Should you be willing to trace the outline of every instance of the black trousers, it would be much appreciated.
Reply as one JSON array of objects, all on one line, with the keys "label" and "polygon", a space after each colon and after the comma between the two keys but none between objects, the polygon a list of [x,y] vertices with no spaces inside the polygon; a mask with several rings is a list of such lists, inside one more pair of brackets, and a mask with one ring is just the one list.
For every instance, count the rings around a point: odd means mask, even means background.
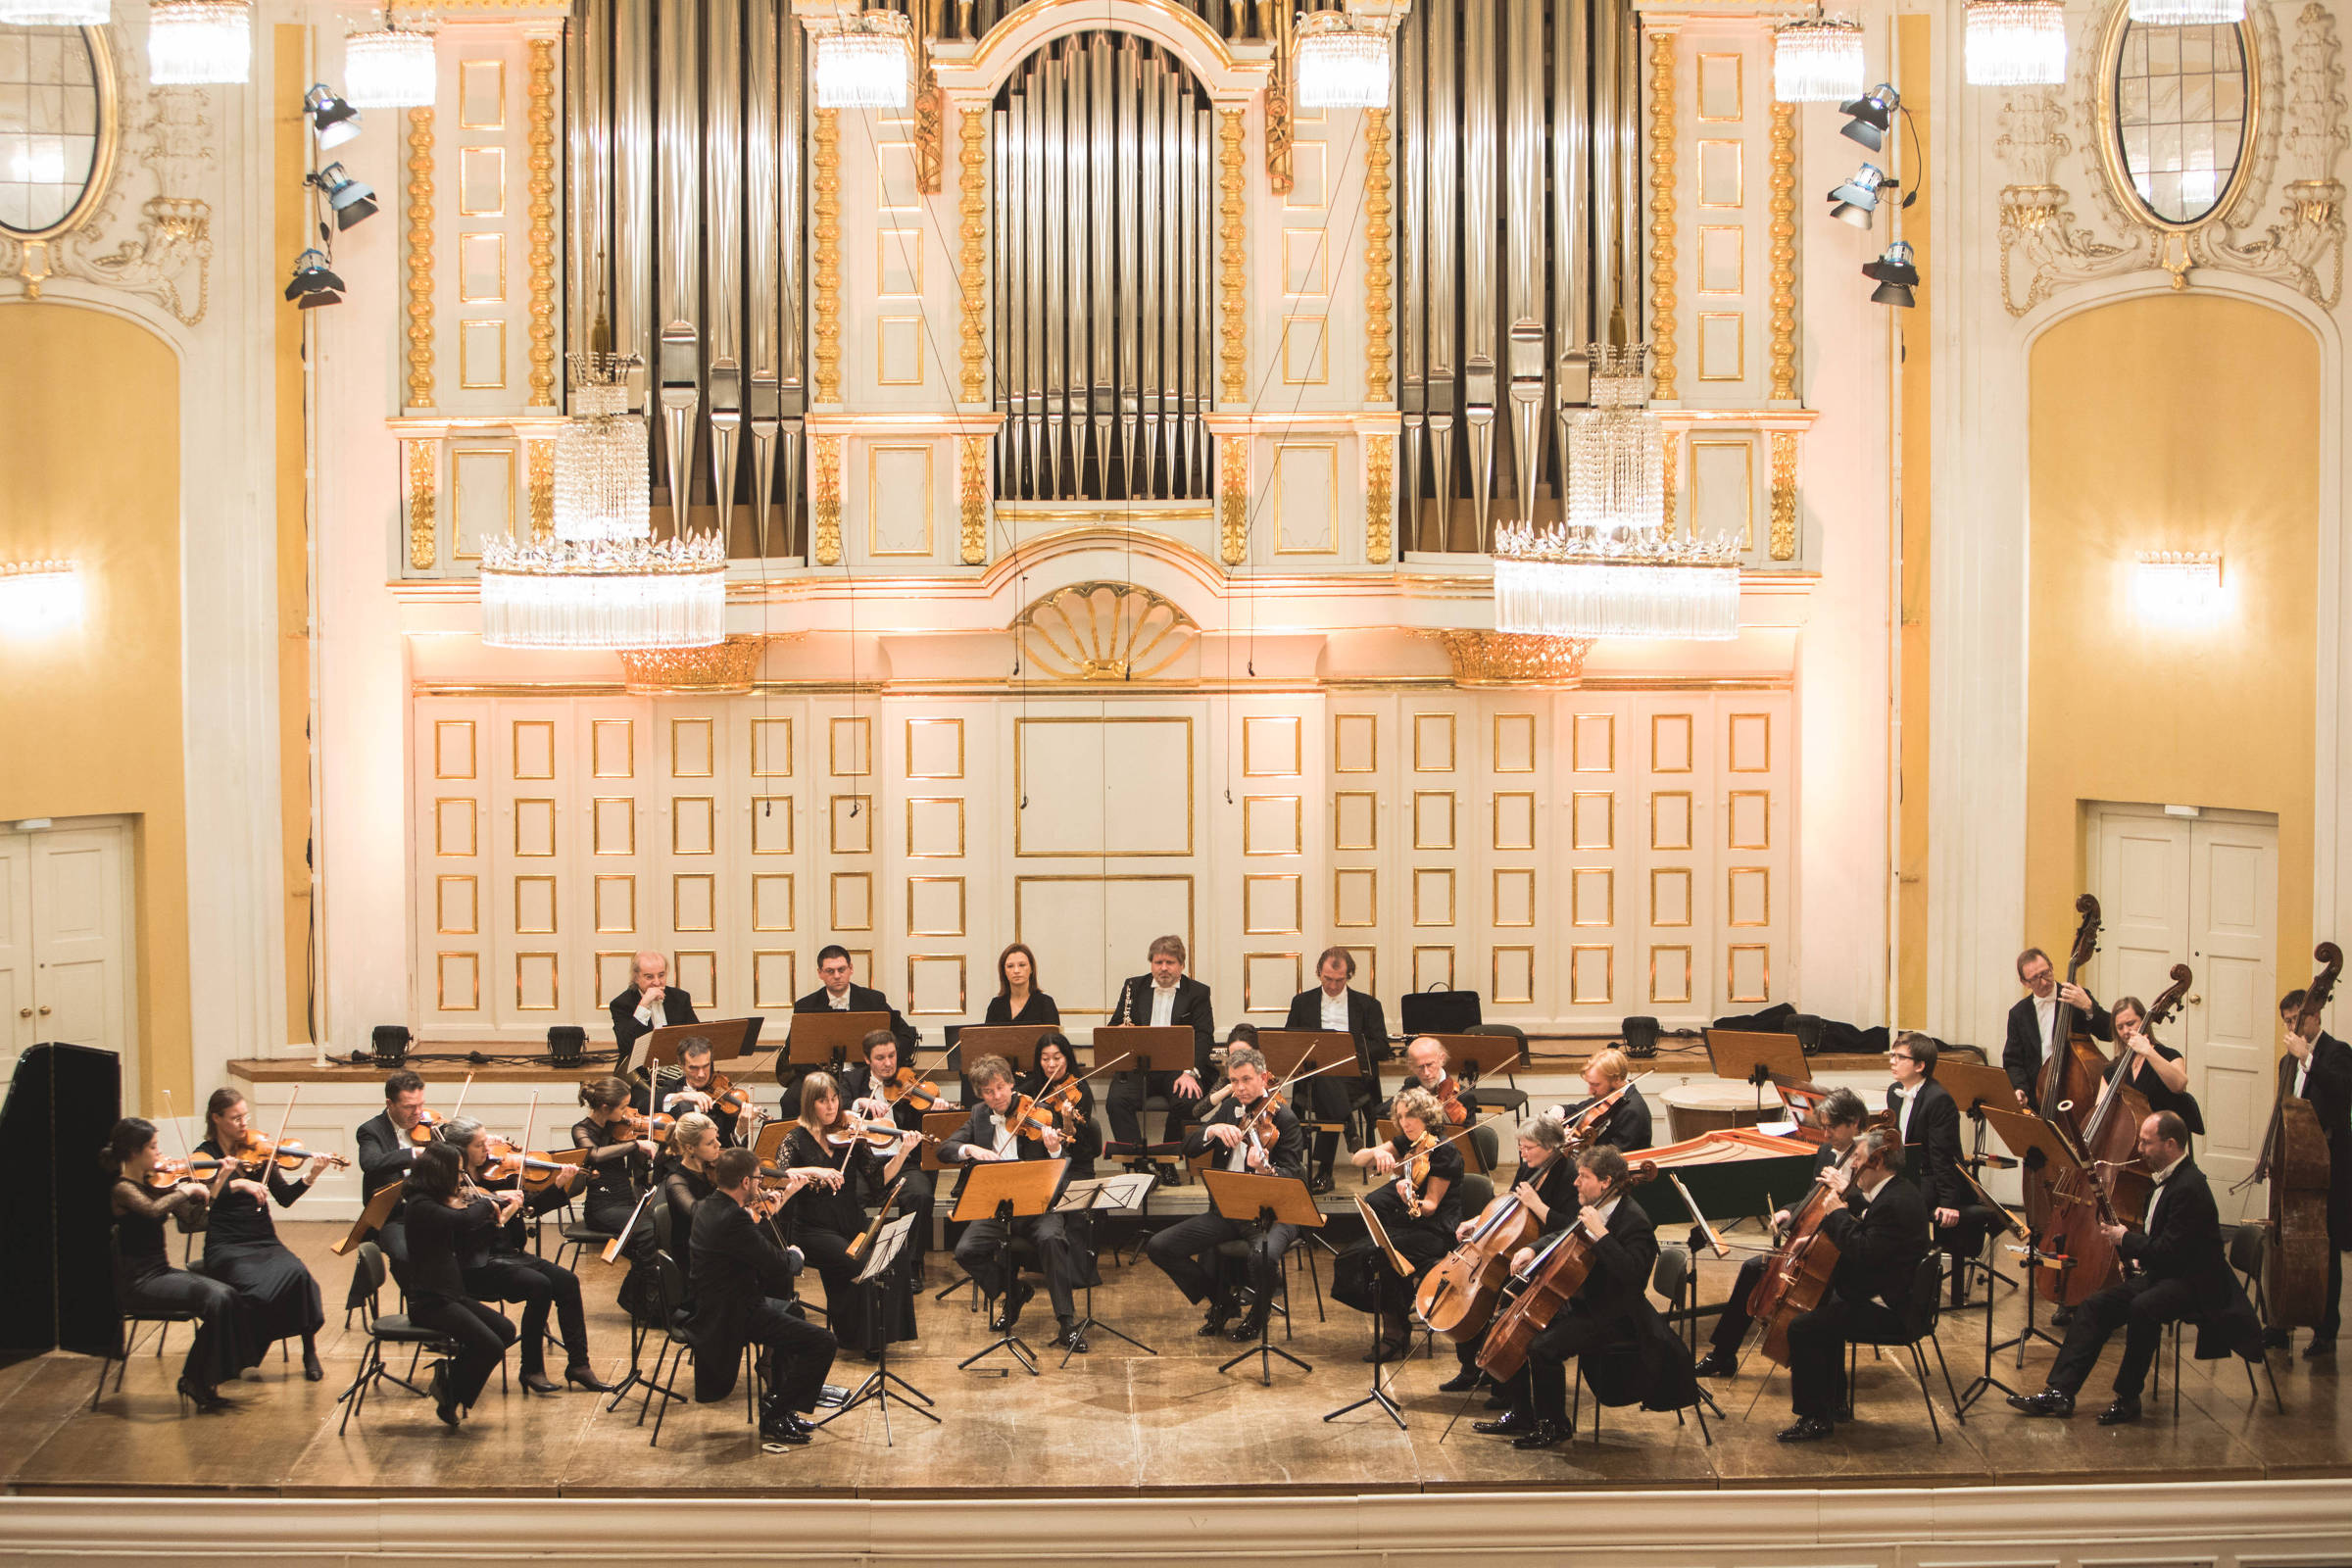
[{"label": "black trousers", "polygon": [[[1075,1318],[1074,1293],[1088,1278],[1082,1228],[1073,1234],[1072,1216],[1053,1212],[1010,1221],[1012,1234],[1030,1240],[1038,1251],[1056,1319]],[[984,1294],[993,1298],[1004,1294],[1006,1282],[1002,1253],[1007,1223],[992,1216],[968,1223],[954,1251],[956,1262],[979,1284]]]},{"label": "black trousers", "polygon": [[[1325,1076],[1307,1080],[1298,1086],[1295,1110],[1300,1120],[1347,1124],[1351,1122],[1354,1105],[1350,1091],[1352,1080]],[[1319,1173],[1329,1173],[1334,1165],[1342,1134],[1335,1131],[1320,1131],[1313,1134],[1312,1168]]]},{"label": "black trousers", "polygon": [[1621,1323],[1596,1318],[1570,1308],[1557,1312],[1551,1323],[1534,1337],[1524,1366],[1501,1386],[1500,1392],[1514,1409],[1525,1410],[1560,1428],[1567,1425],[1567,1362],[1589,1351],[1633,1341]]},{"label": "black trousers", "polygon": [[1769,1254],[1754,1254],[1743,1260],[1711,1340],[1712,1348],[1728,1358],[1736,1357],[1753,1320],[1746,1307],[1747,1300],[1766,1270]]},{"label": "black trousers", "polygon": [[475,1299],[420,1295],[410,1298],[409,1315],[413,1323],[443,1333],[456,1342],[460,1350],[448,1374],[448,1389],[456,1403],[469,1407],[477,1400],[490,1376],[503,1359],[506,1348],[516,1340],[516,1327],[493,1308]]},{"label": "black trousers", "polygon": [[1936,1244],[1941,1251],[1952,1258],[1977,1258],[1982,1256],[1985,1241],[1995,1226],[1994,1212],[1981,1204],[1970,1204],[1958,1208],[1959,1223],[1950,1227],[1936,1227]]},{"label": "black trousers", "polygon": [[2340,1326],[2342,1284],[2342,1254],[2331,1243],[2328,1249],[2326,1298],[2322,1319],[2315,1328],[2314,1341],[2333,1341],[2337,1336]]},{"label": "black trousers", "polygon": [[760,1348],[761,1373],[770,1399],[781,1408],[806,1413],[813,1410],[838,1350],[835,1335],[790,1311],[788,1302],[772,1298],[763,1299],[750,1321],[751,1342]]},{"label": "black trousers", "polygon": [[585,1321],[578,1278],[570,1271],[532,1254],[499,1254],[478,1267],[466,1271],[466,1284],[483,1301],[521,1302],[519,1372],[524,1375],[543,1374],[545,1331],[552,1306],[556,1313],[569,1367],[588,1366]]},{"label": "black trousers", "polygon": [[1178,1142],[1200,1103],[1199,1097],[1178,1097],[1175,1091],[1176,1072],[1156,1071],[1150,1073],[1120,1072],[1113,1075],[1105,1106],[1113,1140],[1122,1144],[1143,1144],[1141,1113],[1150,1096],[1166,1096],[1168,1103],[1161,1142]]},{"label": "black trousers", "polygon": [[[1152,1261],[1169,1276],[1192,1303],[1199,1304],[1214,1296],[1230,1304],[1238,1282],[1216,1250],[1223,1242],[1250,1239],[1253,1228],[1210,1211],[1191,1217],[1154,1233],[1145,1249]],[[1255,1239],[1247,1267],[1248,1278],[1261,1303],[1270,1303],[1279,1293],[1281,1260],[1301,1233],[1296,1225],[1276,1223]]]},{"label": "black trousers", "polygon": [[880,1284],[885,1293],[879,1304],[880,1341],[874,1341],[869,1323],[870,1294],[878,1287],[858,1285],[858,1266],[852,1261],[848,1238],[820,1226],[803,1225],[794,1236],[809,1266],[817,1270],[824,1281],[827,1316],[839,1348],[861,1350],[915,1338],[912,1278],[906,1266],[894,1267]]},{"label": "black trousers", "polygon": [[119,1295],[123,1316],[137,1316],[141,1308],[195,1311],[202,1320],[182,1365],[182,1377],[206,1389],[235,1380],[243,1368],[259,1364],[264,1346],[255,1329],[251,1304],[226,1283],[193,1271],[170,1267],[123,1284]]},{"label": "black trousers", "polygon": [[1877,1301],[1849,1302],[1832,1289],[1815,1309],[1791,1319],[1788,1331],[1793,1412],[1799,1416],[1835,1417],[1847,1405],[1849,1395],[1845,1373],[1846,1343],[1856,1332],[1890,1336],[1900,1329],[1900,1320],[1892,1309]]},{"label": "black trousers", "polygon": [[2113,1389],[2120,1397],[2137,1397],[2161,1344],[2164,1327],[2195,1309],[2195,1293],[2190,1282],[2180,1279],[2152,1279],[2136,1275],[2090,1297],[2078,1307],[2048,1377],[2049,1386],[2073,1396],[2080,1391],[2107,1341],[2120,1326],[2126,1333],[2126,1348]]}]

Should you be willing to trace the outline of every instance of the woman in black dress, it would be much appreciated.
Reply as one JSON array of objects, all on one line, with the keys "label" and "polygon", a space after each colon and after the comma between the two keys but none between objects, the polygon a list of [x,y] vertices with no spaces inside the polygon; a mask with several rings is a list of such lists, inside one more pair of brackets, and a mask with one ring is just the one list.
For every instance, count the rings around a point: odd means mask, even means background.
[{"label": "woman in black dress", "polygon": [[1059,1025],[1058,1008],[1053,997],[1036,989],[1035,956],[1025,944],[1016,942],[1006,947],[999,956],[1000,991],[988,1004],[983,1023],[990,1025],[1039,1024]]},{"label": "woman in black dress", "polygon": [[[278,1238],[265,1194],[282,1207],[296,1202],[332,1161],[318,1154],[291,1180],[272,1160],[261,1182],[240,1178],[229,1182],[211,1205],[202,1267],[204,1273],[232,1287],[251,1308],[257,1357],[278,1341],[298,1336],[302,1340],[304,1376],[318,1382],[324,1374],[314,1342],[324,1321],[319,1288],[307,1268]],[[220,1159],[245,1144],[250,1134],[250,1108],[243,1095],[225,1086],[213,1094],[207,1105],[208,1138],[196,1147],[198,1153]]]},{"label": "woman in black dress", "polygon": [[[188,1179],[161,1191],[148,1188],[147,1177],[159,1162],[155,1126],[144,1118],[126,1117],[117,1122],[101,1158],[116,1174],[110,1198],[116,1232],[115,1258],[118,1306],[127,1316],[143,1308],[195,1311],[202,1317],[178,1378],[178,1392],[204,1412],[230,1406],[217,1389],[259,1360],[248,1304],[229,1284],[170,1264],[165,1228],[167,1217],[207,1206],[219,1187]],[[222,1178],[234,1168],[222,1165]]]},{"label": "woman in black dress", "polygon": [[683,1270],[687,1265],[687,1251],[696,1205],[717,1190],[710,1169],[723,1146],[714,1120],[699,1112],[687,1112],[679,1116],[656,1171],[662,1194],[657,1200],[668,1210],[669,1251]]},{"label": "woman in black dress", "polygon": [[[1409,1308],[1421,1277],[1452,1249],[1461,1215],[1460,1187],[1465,1165],[1457,1147],[1439,1141],[1446,1122],[1437,1099],[1422,1088],[1410,1088],[1397,1095],[1392,1114],[1399,1136],[1351,1153],[1351,1162],[1396,1179],[1370,1194],[1363,1202],[1377,1215],[1395,1250],[1412,1268],[1410,1277],[1399,1277],[1387,1258],[1376,1253],[1369,1240],[1350,1250],[1357,1261],[1335,1263],[1334,1297],[1377,1315],[1381,1344],[1364,1358],[1398,1359],[1410,1348]],[[1343,1297],[1341,1283],[1343,1271],[1359,1284]]]},{"label": "woman in black dress", "polygon": [[460,1151],[445,1142],[420,1147],[409,1173],[403,1211],[407,1233],[408,1315],[414,1323],[445,1334],[461,1347],[454,1363],[436,1362],[429,1387],[440,1421],[455,1431],[463,1411],[470,1409],[518,1332],[505,1316],[467,1293],[463,1278],[465,1259],[487,1252],[494,1231],[521,1209],[524,1195],[518,1190],[488,1197],[463,1178]]},{"label": "woman in black dress", "polygon": [[[783,1150],[785,1165],[834,1177],[802,1193],[786,1209],[796,1244],[824,1279],[828,1321],[842,1348],[877,1353],[881,1344],[914,1339],[913,1281],[903,1267],[889,1272],[887,1294],[877,1306],[867,1300],[868,1288],[858,1287],[850,1244],[865,1229],[866,1213],[858,1196],[862,1181],[887,1191],[920,1137],[898,1132],[897,1148],[886,1155],[850,1122],[833,1077],[817,1071],[802,1080],[799,1124],[788,1136]],[[878,1318],[879,1340],[868,1317]]]},{"label": "woman in black dress", "polygon": [[[1090,1086],[1077,1084],[1078,1104],[1076,1110],[1060,1120],[1064,1136],[1062,1157],[1070,1160],[1069,1180],[1093,1179],[1102,1144],[1101,1129],[1095,1123],[1096,1101]],[[1050,1086],[1067,1087],[1078,1075],[1066,1036],[1057,1028],[1038,1037],[1035,1068],[1016,1082],[1015,1094],[1035,1099]]]},{"label": "woman in black dress", "polygon": [[633,1264],[619,1289],[618,1305],[636,1316],[643,1303],[645,1268],[652,1254],[652,1223],[641,1211],[641,1196],[646,1190],[645,1174],[659,1150],[652,1138],[626,1138],[615,1124],[616,1118],[632,1108],[633,1088],[625,1079],[608,1076],[581,1084],[578,1097],[587,1113],[571,1127],[573,1147],[583,1151],[589,1185],[578,1197],[587,1226],[617,1236],[628,1230],[620,1249]]}]

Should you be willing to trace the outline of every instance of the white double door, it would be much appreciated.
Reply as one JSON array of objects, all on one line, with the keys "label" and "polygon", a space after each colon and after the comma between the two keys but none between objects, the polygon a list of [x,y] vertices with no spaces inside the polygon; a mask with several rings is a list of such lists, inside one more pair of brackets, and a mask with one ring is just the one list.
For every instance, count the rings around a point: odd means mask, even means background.
[{"label": "white double door", "polygon": [[55,1040],[109,1050],[124,1057],[124,1082],[135,1082],[134,1049],[131,829],[126,821],[100,818],[35,831],[0,828],[0,1082],[12,1071],[18,1054],[35,1043]]},{"label": "white double door", "polygon": [[2169,815],[2159,807],[2098,802],[2090,810],[2091,881],[2102,906],[2103,942],[2094,969],[2095,994],[2103,1004],[2129,994],[2152,1004],[2176,963],[2189,964],[2194,978],[2180,1014],[2155,1032],[2158,1039],[2183,1054],[2207,1130],[2196,1151],[2201,1167],[2227,1184],[2250,1171],[2272,1105],[2278,1042],[2276,975],[2278,843],[2276,819],[2264,813],[2208,810],[2194,817]]}]

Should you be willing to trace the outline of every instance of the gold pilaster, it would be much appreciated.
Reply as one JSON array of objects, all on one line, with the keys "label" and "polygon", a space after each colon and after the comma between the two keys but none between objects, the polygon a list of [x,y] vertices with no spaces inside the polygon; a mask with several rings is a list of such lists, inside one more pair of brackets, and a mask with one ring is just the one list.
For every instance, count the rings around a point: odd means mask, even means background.
[{"label": "gold pilaster", "polygon": [[961,402],[985,405],[989,400],[987,342],[987,171],[990,107],[985,100],[965,108],[960,117],[959,239],[960,341]]},{"label": "gold pilaster", "polygon": [[818,435],[810,438],[812,470],[810,500],[813,534],[813,555],[817,565],[839,565],[842,559],[842,520],[844,506],[842,479],[843,437],[836,435]]},{"label": "gold pilaster", "polygon": [[433,338],[434,157],[433,110],[428,106],[409,110],[408,256],[408,408],[428,410],[434,406]]},{"label": "gold pilaster", "polygon": [[405,491],[409,531],[409,564],[415,570],[431,570],[436,563],[436,481],[439,447],[438,440],[424,439],[404,442],[406,478]]},{"label": "gold pilaster", "polygon": [[1392,560],[1395,499],[1396,436],[1385,432],[1367,435],[1364,442],[1366,468],[1366,560],[1372,564],[1384,564]]},{"label": "gold pilaster", "polygon": [[1395,399],[1391,383],[1393,286],[1393,213],[1389,110],[1366,110],[1365,132],[1367,143],[1365,188],[1366,225],[1366,396],[1371,402],[1385,404]]},{"label": "gold pilaster", "polygon": [[1776,402],[1795,401],[1795,234],[1794,212],[1795,104],[1775,100],[1771,106],[1769,171],[1770,248],[1769,253],[1769,399]]},{"label": "gold pilaster", "polygon": [[1677,150],[1674,129],[1676,33],[1662,29],[1651,34],[1650,120],[1650,335],[1653,346],[1654,399],[1665,403],[1679,398],[1676,380],[1677,235],[1675,185]]},{"label": "gold pilaster", "polygon": [[1295,123],[1289,51],[1278,45],[1264,93],[1265,160],[1269,192],[1285,197],[1295,190],[1294,159]]},{"label": "gold pilaster", "polygon": [[958,436],[959,558],[963,564],[978,565],[986,564],[986,541],[989,441],[979,436]]},{"label": "gold pilaster", "polygon": [[914,143],[918,194],[933,195],[941,193],[944,179],[944,96],[935,72],[926,58],[920,83],[912,101],[915,119]]},{"label": "gold pilaster", "polygon": [[[821,109],[814,111],[811,189],[813,198],[814,402],[837,405],[841,400],[841,192],[839,110]],[[826,564],[838,563],[838,500],[835,506],[835,558]],[[838,438],[834,438],[836,466],[838,471]]]},{"label": "gold pilaster", "polygon": [[1676,531],[1677,494],[1682,459],[1683,434],[1676,430],[1663,431],[1662,450],[1662,533],[1670,538]]},{"label": "gold pilaster", "polygon": [[1771,477],[1769,554],[1773,561],[1791,561],[1796,554],[1797,496],[1796,491],[1797,432],[1790,430],[1771,431]]},{"label": "gold pilaster", "polygon": [[1224,435],[1219,438],[1218,470],[1221,561],[1229,567],[1241,565],[1246,561],[1247,545],[1249,485],[1249,438],[1245,435]]},{"label": "gold pilaster", "polygon": [[1222,400],[1231,407],[1242,407],[1248,398],[1248,356],[1246,301],[1246,219],[1244,166],[1245,112],[1240,109],[1220,111],[1221,269],[1220,281],[1222,311]]},{"label": "gold pilaster", "polygon": [[552,440],[525,440],[528,514],[530,518],[532,543],[544,544],[554,538],[554,479],[556,443]]},{"label": "gold pilaster", "polygon": [[527,126],[527,215],[528,219],[527,286],[529,322],[529,406],[536,408],[555,407],[554,154],[556,39],[547,36],[528,39]]}]

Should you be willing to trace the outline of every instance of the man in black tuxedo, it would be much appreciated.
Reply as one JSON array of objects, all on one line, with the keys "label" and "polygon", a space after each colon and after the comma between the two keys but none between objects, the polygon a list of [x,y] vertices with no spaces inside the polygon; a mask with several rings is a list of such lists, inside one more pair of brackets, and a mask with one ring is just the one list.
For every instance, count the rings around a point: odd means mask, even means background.
[{"label": "man in black tuxedo", "polygon": [[[1040,1138],[1025,1138],[1004,1124],[1014,1096],[1014,1073],[1007,1059],[993,1054],[977,1057],[968,1069],[976,1100],[966,1123],[942,1141],[939,1157],[944,1164],[1074,1158],[1056,1128],[1048,1128]],[[1068,1215],[1051,1211],[1010,1221],[1012,1234],[1030,1240],[1038,1252],[1058,1326],[1054,1346],[1079,1352],[1086,1350],[1075,1306],[1075,1292],[1086,1285],[1092,1265],[1091,1251],[1081,1251]],[[977,1284],[985,1298],[1004,1298],[1001,1331],[1010,1333],[1034,1289],[1002,1269],[1006,1223],[992,1216],[969,1222],[955,1250],[956,1260]]]},{"label": "man in black tuxedo", "polygon": [[[425,1085],[418,1073],[403,1068],[389,1072],[384,1085],[385,1105],[382,1112],[363,1123],[356,1134],[364,1202],[373,1200],[381,1189],[403,1182],[419,1147],[410,1135],[424,1108]],[[405,1231],[396,1206],[390,1218],[380,1227],[374,1238],[390,1263],[405,1269],[407,1261]]]},{"label": "man in black tuxedo", "polygon": [[[1743,1260],[1711,1339],[1711,1348],[1694,1370],[1700,1378],[1727,1378],[1737,1375],[1740,1351],[1753,1321],[1745,1306],[1770,1260],[1770,1253],[1755,1253]],[[1860,1098],[1851,1091],[1841,1088],[1831,1091],[1821,1102],[1819,1117],[1827,1137],[1814,1151],[1812,1174],[1816,1176],[1844,1157],[1858,1137],[1868,1111]],[[1784,1207],[1772,1215],[1772,1229],[1777,1235],[1790,1223],[1793,1208]]]},{"label": "man in black tuxedo", "polygon": [[1192,1028],[1196,1038],[1193,1067],[1185,1070],[1123,1071],[1114,1073],[1105,1102],[1113,1140],[1124,1145],[1142,1145],[1141,1112],[1150,1095],[1165,1096],[1169,1106],[1163,1128],[1163,1142],[1178,1140],[1206,1091],[1211,1075],[1210,1057],[1215,1039],[1210,988],[1184,973],[1188,951],[1181,937],[1169,935],[1154,939],[1149,949],[1150,973],[1126,980],[1111,1017],[1111,1024]]},{"label": "man in black tuxedo", "polygon": [[2127,1330],[2126,1349],[2114,1383],[2115,1398],[2098,1419],[2101,1426],[2135,1422],[2141,1417],[2140,1391],[2161,1345],[2163,1327],[2193,1311],[2202,1319],[2196,1354],[2207,1359],[2233,1352],[2260,1355],[2260,1328],[2225,1253],[2218,1208],[2207,1179],[2188,1152],[2189,1132],[2177,1111],[2150,1113],[2139,1129],[2137,1152],[2155,1180],[2143,1229],[2101,1226],[2127,1262],[2137,1264],[2137,1272],[2087,1298],[2077,1311],[2048,1375],[2046,1390],[2034,1395],[2012,1395],[2008,1402],[2029,1415],[2066,1417],[2105,1344],[2119,1326]]},{"label": "man in black tuxedo", "polygon": [[[818,953],[817,965],[821,986],[794,1002],[794,1014],[835,1012],[873,1012],[887,1014],[889,1030],[901,1044],[901,1055],[911,1056],[920,1036],[878,990],[852,983],[852,959],[847,948],[836,944],[827,946]],[[787,1116],[799,1114],[799,1081],[808,1071],[825,1068],[790,1063],[780,1054],[776,1069]]]},{"label": "man in black tuxedo", "polygon": [[[1303,1174],[1303,1153],[1296,1119],[1287,1104],[1270,1117],[1277,1136],[1271,1151],[1244,1139],[1242,1129],[1270,1090],[1264,1055],[1246,1045],[1228,1050],[1227,1070],[1232,1093],[1188,1136],[1184,1152],[1189,1159],[1213,1154],[1218,1167],[1230,1171],[1298,1178]],[[1200,1337],[1216,1337],[1243,1309],[1234,1273],[1216,1250],[1225,1241],[1250,1241],[1250,1228],[1211,1209],[1155,1232],[1145,1249],[1152,1261],[1174,1281],[1190,1302],[1206,1307]],[[1246,1270],[1252,1293],[1242,1327],[1230,1335],[1237,1341],[1257,1339],[1279,1291],[1284,1255],[1302,1233],[1297,1225],[1276,1222],[1255,1238]]]},{"label": "man in black tuxedo", "polygon": [[[1285,1030],[1349,1034],[1355,1043],[1360,1090],[1351,1096],[1351,1080],[1324,1074],[1300,1083],[1294,1104],[1313,1121],[1348,1123],[1360,1104],[1380,1098],[1376,1064],[1389,1051],[1383,1007],[1377,999],[1350,986],[1357,964],[1346,947],[1328,948],[1317,960],[1318,987],[1298,994],[1290,1004]],[[1328,1130],[1315,1136],[1309,1183],[1313,1193],[1331,1191],[1340,1133]]]},{"label": "man in black tuxedo", "polygon": [[1581,1071],[1589,1099],[1556,1107],[1556,1111],[1568,1125],[1596,1102],[1622,1089],[1623,1093],[1598,1117],[1596,1125],[1587,1126],[1578,1140],[1585,1145],[1607,1144],[1629,1153],[1654,1147],[1652,1114],[1637,1084],[1629,1086],[1630,1061],[1621,1051],[1610,1047],[1591,1055]]},{"label": "man in black tuxedo", "polygon": [[2329,1155],[2328,1265],[2325,1308],[2304,1355],[2314,1360],[2332,1355],[2340,1321],[2343,1251],[2352,1250],[2352,1049],[2321,1029],[2317,1018],[2301,1021],[2306,993],[2299,988],[2281,999],[2279,1012],[2285,1028],[2286,1054],[2280,1057],[2278,1095],[2297,1095],[2310,1102],[2327,1140]]},{"label": "man in black tuxedo", "polygon": [[[1902,1030],[1888,1050],[1888,1063],[1894,1080],[1886,1094],[1886,1108],[1893,1115],[1903,1149],[1906,1172],[1917,1186],[1929,1209],[1942,1250],[1957,1260],[1980,1255],[1993,1217],[1977,1197],[1964,1174],[1959,1108],[1951,1094],[1934,1079],[1939,1047],[1930,1036]],[[1967,1304],[1968,1271],[1956,1263],[1951,1272],[1950,1299],[1955,1307]]]},{"label": "man in black tuxedo", "polygon": [[2017,957],[2017,975],[2029,992],[2008,1012],[2002,1064],[2022,1105],[2032,1107],[2037,1076],[2051,1050],[2057,1008],[2062,1004],[2075,1010],[2079,1028],[2096,1040],[2111,1041],[2114,1037],[2111,1017],[2082,986],[2059,982],[2048,956],[2038,948],[2028,948]]},{"label": "man in black tuxedo", "polygon": [[1898,1170],[1902,1147],[1892,1131],[1880,1126],[1861,1135],[1850,1166],[1824,1170],[1816,1180],[1845,1201],[1826,1215],[1819,1233],[1839,1250],[1830,1286],[1817,1307],[1790,1320],[1788,1335],[1794,1423],[1777,1435],[1786,1444],[1829,1438],[1851,1399],[1845,1374],[1846,1345],[1854,1331],[1889,1334],[1898,1329],[1931,1240],[1927,1204],[1919,1191]]},{"label": "man in black tuxedo", "polygon": [[660,1027],[699,1022],[689,992],[666,983],[667,961],[662,954],[649,951],[636,954],[633,960],[631,983],[609,1004],[618,1054],[618,1066],[624,1070],[638,1039]]},{"label": "man in black tuxedo", "polygon": [[756,1224],[747,1207],[757,1192],[759,1160],[749,1149],[722,1151],[711,1168],[717,1192],[696,1204],[689,1243],[696,1345],[695,1399],[711,1403],[731,1396],[747,1344],[761,1347],[765,1388],[760,1418],[760,1437],[768,1444],[807,1444],[814,1428],[804,1417],[814,1408],[837,1350],[836,1337],[790,1311],[793,1279],[805,1262],[799,1249],[779,1248],[766,1226]]}]

